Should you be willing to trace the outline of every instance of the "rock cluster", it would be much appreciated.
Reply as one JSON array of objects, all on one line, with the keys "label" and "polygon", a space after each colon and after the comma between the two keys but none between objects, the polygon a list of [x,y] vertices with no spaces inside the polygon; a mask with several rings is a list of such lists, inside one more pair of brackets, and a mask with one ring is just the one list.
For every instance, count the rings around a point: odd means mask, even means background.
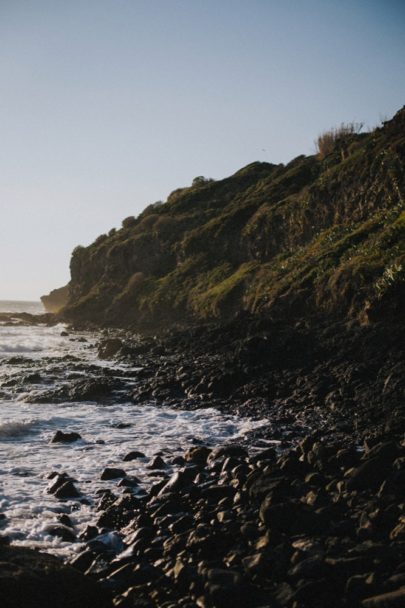
[{"label": "rock cluster", "polygon": [[316,318],[292,326],[288,321],[261,320],[245,313],[226,325],[201,326],[157,337],[137,338],[126,331],[121,335],[121,346],[115,333],[100,342],[99,352],[102,357],[113,340],[115,357],[139,367],[133,377],[132,400],[136,403],[156,403],[189,409],[215,407],[225,413],[269,419],[269,437],[273,439],[289,439],[316,428],[344,441],[349,437],[361,442],[371,432],[383,432],[390,427],[405,426],[404,397],[405,359],[404,355],[405,325],[386,322],[369,326],[350,326]]},{"label": "rock cluster", "polygon": [[145,494],[127,487],[120,494],[107,490],[100,493],[98,524],[88,529],[86,547],[72,560],[71,565],[104,585],[114,597],[114,605],[121,608],[196,608],[273,608],[340,608],[402,606],[405,602],[405,442],[403,437],[383,437],[371,439],[360,449],[326,442],[318,435],[305,437],[295,448],[279,454],[272,448],[249,453],[244,447],[233,445],[212,449],[203,446],[193,447],[175,461],[179,467],[174,474],[161,468],[161,479]]},{"label": "rock cluster", "polygon": [[[242,314],[226,325],[198,327],[160,337],[140,339],[127,332],[106,334],[98,354],[131,363],[132,371],[119,372],[111,367],[86,367],[68,360],[71,375],[63,386],[40,393],[34,400],[47,402],[92,400],[105,404],[116,400],[165,404],[190,410],[213,405],[224,412],[268,419],[267,427],[249,438],[244,446],[194,446],[181,456],[156,454],[146,469],[160,481],[145,491],[142,480],[127,476],[128,463],[145,455],[133,449],[117,468],[100,468],[100,479],[111,488],[100,491],[97,518],[79,537],[65,513],[46,530],[67,542],[84,543],[70,565],[103,587],[117,608],[379,608],[405,606],[405,440],[403,325],[386,322],[362,327],[310,318],[297,325]],[[48,490],[55,498],[89,504],[71,477],[65,473],[51,474]],[[12,376],[6,382],[17,393],[42,380],[33,373],[18,380]],[[80,440],[75,434],[58,432],[53,441],[71,442]],[[266,439],[280,439],[279,449],[264,448]],[[8,364],[22,362],[14,357]]]}]

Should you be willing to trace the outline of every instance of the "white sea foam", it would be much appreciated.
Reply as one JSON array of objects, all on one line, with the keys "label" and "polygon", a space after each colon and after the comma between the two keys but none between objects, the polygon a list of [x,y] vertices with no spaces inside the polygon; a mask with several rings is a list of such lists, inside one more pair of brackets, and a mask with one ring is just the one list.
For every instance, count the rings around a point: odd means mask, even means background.
[{"label": "white sea foam", "polygon": [[72,354],[79,353],[87,348],[91,342],[87,343],[73,342],[60,334],[66,328],[62,323],[52,327],[43,326],[17,326],[13,327],[7,326],[0,326],[0,359],[8,356],[21,354],[25,355],[30,354],[35,358],[42,357],[61,357],[67,354]]},{"label": "white sea foam", "polygon": [[[222,415],[214,409],[207,409],[191,412],[127,404],[103,407],[92,404],[64,404],[62,417],[44,418],[44,411],[51,413],[56,407],[51,405],[19,404],[7,404],[18,417],[18,409],[29,410],[32,417],[30,424],[4,423],[3,428],[15,433],[13,443],[6,441],[10,436],[0,436],[0,461],[2,465],[0,500],[8,504],[3,509],[7,517],[4,532],[10,535],[16,544],[39,547],[55,553],[68,554],[79,547],[52,537],[44,531],[44,523],[55,520],[58,503],[53,496],[46,493],[48,482],[46,478],[51,471],[66,472],[77,480],[77,484],[84,496],[94,502],[98,489],[116,488],[116,482],[100,481],[101,473],[105,466],[125,468],[126,474],[139,476],[146,488],[154,481],[154,473],[147,468],[149,460],[159,451],[165,459],[165,449],[170,448],[170,458],[175,454],[182,454],[195,440],[214,445],[242,436],[260,423]],[[75,504],[80,508],[69,513],[78,531],[83,530],[88,523],[94,523],[95,515],[92,506]],[[57,429],[79,432],[84,440],[69,444],[54,444],[49,441]],[[148,458],[123,463],[123,456],[131,450],[143,451]],[[24,434],[22,430],[33,428],[36,419],[36,434]],[[71,506],[70,502],[61,505],[62,511]],[[117,428],[117,423],[121,423],[125,428]]]},{"label": "white sea foam", "polygon": [[[45,380],[46,386],[58,387],[69,371],[69,360],[62,359],[66,355],[72,355],[84,363],[99,366],[100,371],[112,363],[97,360],[93,346],[97,338],[89,334],[64,337],[60,335],[64,326],[32,327],[0,328],[0,344],[16,349],[0,352],[0,374],[4,373],[5,385],[0,405],[0,509],[6,516],[2,531],[18,545],[37,547],[55,553],[66,555],[79,550],[80,544],[65,543],[48,533],[46,526],[55,522],[58,513],[68,512],[78,533],[97,519],[94,509],[98,489],[110,488],[120,495],[116,481],[100,481],[101,471],[107,466],[124,468],[128,475],[137,475],[146,488],[156,480],[156,473],[147,468],[149,460],[159,451],[167,459],[182,453],[196,441],[217,445],[243,436],[261,423],[222,415],[214,409],[183,411],[162,407],[125,403],[103,406],[90,403],[34,404],[12,397],[11,391],[6,399],[7,380],[11,377],[37,372]],[[66,472],[77,480],[77,486],[90,504],[81,504],[76,501],[59,502],[46,491],[49,482],[47,476],[51,471]],[[57,429],[67,432],[78,432],[83,439],[72,444],[50,443]],[[138,450],[146,454],[146,459],[124,462],[123,458],[130,450]],[[6,352],[31,354],[9,364]],[[135,368],[126,368],[124,364],[115,366],[119,371],[128,370],[128,388],[135,380],[131,375]],[[70,341],[81,337],[87,342]],[[25,391],[35,390],[28,385]]]},{"label": "white sea foam", "polygon": [[19,344],[11,345],[7,343],[0,343],[0,353],[24,353],[39,352],[43,350],[43,347],[36,345]]},{"label": "white sea foam", "polygon": [[0,439],[16,437],[20,437],[26,434],[32,430],[36,423],[35,421],[21,422],[15,422],[11,421],[0,424]]}]

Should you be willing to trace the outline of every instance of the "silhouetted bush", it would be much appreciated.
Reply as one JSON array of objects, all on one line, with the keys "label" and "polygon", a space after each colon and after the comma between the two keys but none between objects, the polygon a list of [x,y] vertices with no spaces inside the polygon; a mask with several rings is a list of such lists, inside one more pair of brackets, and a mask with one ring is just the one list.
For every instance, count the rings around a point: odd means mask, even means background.
[{"label": "silhouetted bush", "polygon": [[192,187],[197,187],[205,185],[211,183],[213,183],[215,180],[211,178],[207,178],[203,176],[198,176],[194,178],[192,182]]},{"label": "silhouetted bush", "polygon": [[315,143],[317,153],[321,159],[330,154],[338,147],[344,159],[346,156],[347,146],[352,135],[360,133],[364,123],[343,123],[338,127],[334,128],[319,135]]}]

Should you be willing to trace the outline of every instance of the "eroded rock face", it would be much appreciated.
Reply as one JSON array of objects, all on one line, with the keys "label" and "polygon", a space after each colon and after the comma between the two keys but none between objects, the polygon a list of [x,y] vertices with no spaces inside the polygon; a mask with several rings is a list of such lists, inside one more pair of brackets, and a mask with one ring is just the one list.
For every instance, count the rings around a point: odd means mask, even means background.
[{"label": "eroded rock face", "polygon": [[47,606],[61,608],[110,608],[112,605],[108,597],[108,592],[100,587],[91,579],[82,575],[72,567],[66,566],[59,560],[52,556],[27,549],[0,546],[0,603],[3,608],[43,608]]},{"label": "eroded rock face", "polygon": [[67,304],[69,296],[69,287],[67,284],[66,286],[52,290],[49,294],[41,297],[41,301],[47,312],[54,313],[58,312]]}]

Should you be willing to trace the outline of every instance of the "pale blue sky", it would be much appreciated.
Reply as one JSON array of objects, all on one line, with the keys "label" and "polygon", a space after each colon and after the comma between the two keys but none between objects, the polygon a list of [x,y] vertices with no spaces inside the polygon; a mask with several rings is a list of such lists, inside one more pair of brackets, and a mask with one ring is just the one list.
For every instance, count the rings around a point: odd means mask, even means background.
[{"label": "pale blue sky", "polygon": [[122,218],[139,213],[147,204],[166,197],[175,188],[189,184],[196,175],[221,178],[256,160],[284,163],[300,153],[312,154],[317,133],[345,121],[361,121],[371,128],[394,113],[405,103],[405,2],[395,0],[137,0],[0,0],[0,299],[38,299],[40,295],[67,282],[70,251],[78,244],[87,245],[98,235],[120,225]]}]

